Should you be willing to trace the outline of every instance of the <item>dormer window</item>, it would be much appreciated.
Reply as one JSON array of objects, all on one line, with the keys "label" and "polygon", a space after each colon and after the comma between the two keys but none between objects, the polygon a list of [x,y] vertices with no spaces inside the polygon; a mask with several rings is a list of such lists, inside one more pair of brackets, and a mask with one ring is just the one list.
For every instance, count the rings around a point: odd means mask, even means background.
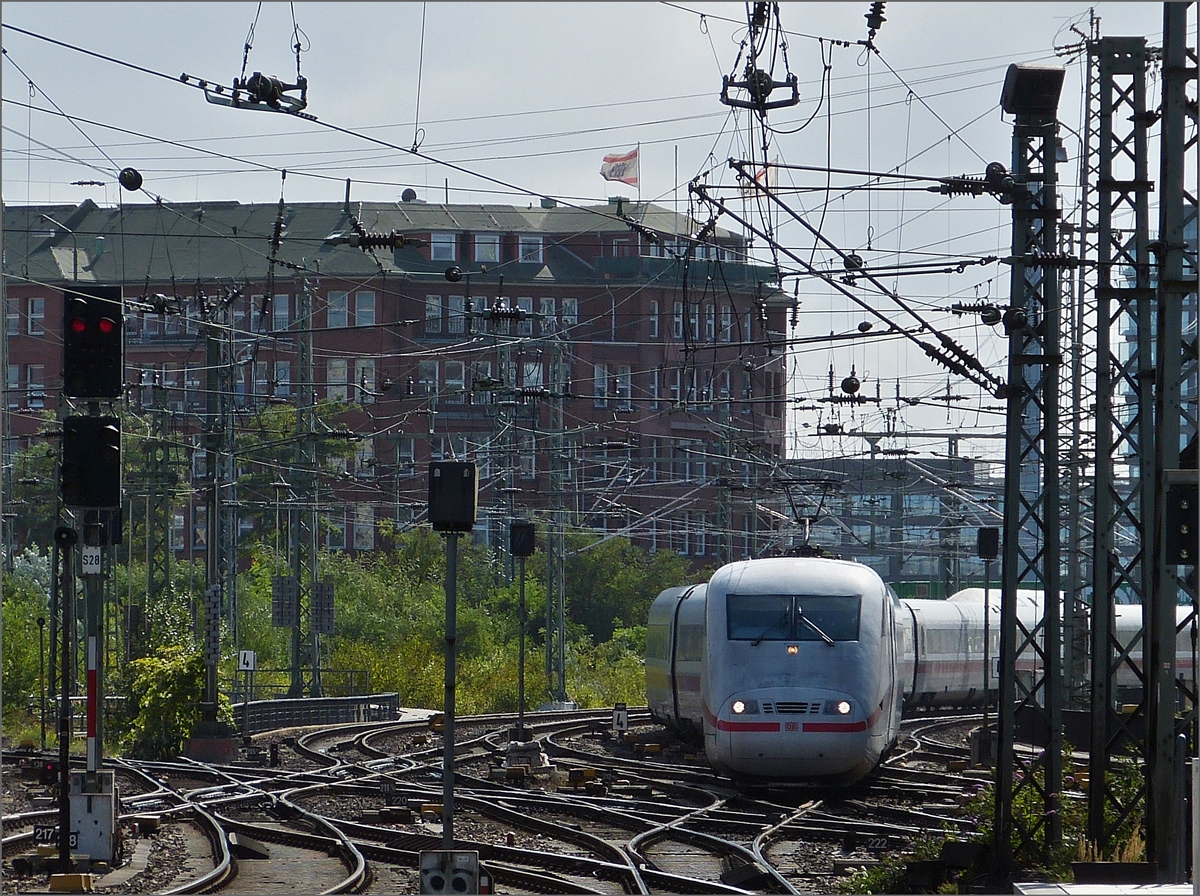
[{"label": "dormer window", "polygon": [[541,236],[522,235],[519,239],[519,261],[522,263],[543,263],[543,241]]},{"label": "dormer window", "polygon": [[431,261],[453,261],[457,260],[455,233],[439,232],[431,233],[430,243]]},{"label": "dormer window", "polygon": [[479,263],[500,263],[500,236],[496,234],[475,234],[475,255],[474,260]]}]

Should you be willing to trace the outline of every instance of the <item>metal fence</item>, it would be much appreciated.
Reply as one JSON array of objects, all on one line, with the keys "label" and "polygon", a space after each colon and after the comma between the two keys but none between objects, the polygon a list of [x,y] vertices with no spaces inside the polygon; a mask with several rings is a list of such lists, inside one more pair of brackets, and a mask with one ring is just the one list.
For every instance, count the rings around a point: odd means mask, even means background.
[{"label": "metal fence", "polygon": [[244,737],[272,730],[322,725],[396,720],[399,716],[399,698],[397,693],[346,697],[306,698],[286,698],[252,701],[233,704],[235,723],[239,729],[239,734]]}]

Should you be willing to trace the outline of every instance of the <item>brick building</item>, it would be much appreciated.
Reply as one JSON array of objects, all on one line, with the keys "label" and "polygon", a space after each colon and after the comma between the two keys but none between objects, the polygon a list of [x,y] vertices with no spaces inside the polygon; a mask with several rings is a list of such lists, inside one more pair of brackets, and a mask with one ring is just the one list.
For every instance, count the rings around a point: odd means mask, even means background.
[{"label": "brick building", "polygon": [[[785,331],[790,305],[769,269],[753,263],[740,236],[718,228],[700,245],[688,239],[703,225],[663,207],[618,200],[592,207],[433,204],[409,197],[400,203],[157,204],[4,207],[6,455],[43,439],[40,415],[60,403],[62,294],[73,282],[121,285],[124,300],[126,413],[157,422],[158,443],[169,445],[175,555],[200,556],[209,540],[204,493],[212,485],[204,439],[221,430],[238,469],[228,500],[244,536],[290,501],[314,497],[320,508],[323,546],[351,552],[376,549],[381,519],[406,527],[424,521],[428,462],[441,459],[473,459],[480,468],[480,539],[503,544],[511,517],[562,509],[571,524],[628,535],[649,548],[675,550],[701,563],[750,556],[767,543],[780,515],[757,485],[771,475],[782,455],[785,406]],[[323,449],[311,496],[296,496],[286,451],[241,446],[264,410],[298,402],[298,384],[308,381],[317,404],[333,402],[315,441],[354,449]],[[132,519],[157,486],[127,475],[125,493]],[[127,448],[145,430],[132,424],[125,427]]]}]

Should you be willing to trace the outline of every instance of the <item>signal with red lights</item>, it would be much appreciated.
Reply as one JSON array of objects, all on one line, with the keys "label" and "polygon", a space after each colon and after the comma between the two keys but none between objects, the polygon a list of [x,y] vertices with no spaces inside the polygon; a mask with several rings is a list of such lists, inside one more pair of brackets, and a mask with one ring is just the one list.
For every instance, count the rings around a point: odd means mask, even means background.
[{"label": "signal with red lights", "polygon": [[124,387],[123,353],[122,296],[120,287],[77,285],[64,293],[63,360],[63,391],[66,396],[87,399],[120,398]]}]

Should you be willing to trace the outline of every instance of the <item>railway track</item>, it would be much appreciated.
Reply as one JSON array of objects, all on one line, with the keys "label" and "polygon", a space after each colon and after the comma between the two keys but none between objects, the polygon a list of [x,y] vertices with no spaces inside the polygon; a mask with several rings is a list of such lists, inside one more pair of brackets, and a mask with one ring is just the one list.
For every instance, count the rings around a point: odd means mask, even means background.
[{"label": "railway track", "polygon": [[[965,759],[964,719],[922,718],[881,773],[848,790],[799,787],[740,792],[714,774],[693,748],[675,743],[642,712],[633,711],[627,737],[613,736],[608,712],[527,714],[527,725],[547,759],[545,767],[509,768],[505,762],[512,716],[475,716],[459,721],[455,750],[455,847],[477,851],[497,893],[833,893],[847,868],[865,866],[927,834],[965,825],[955,812],[961,794],[971,792],[980,776],[948,772],[948,764]],[[320,728],[294,737],[274,734],[259,739],[278,744],[278,765],[258,761],[218,767],[194,762],[114,762],[123,791],[121,822],[125,853],[150,853],[140,873],[122,869],[95,878],[97,891],[185,893],[417,892],[420,852],[441,849],[442,737],[422,720]],[[48,811],[11,811],[6,789],[3,850],[6,867],[31,844],[33,824],[46,823]],[[132,822],[155,819],[158,831],[132,838]],[[4,891],[14,892],[21,882],[6,872]]]}]

